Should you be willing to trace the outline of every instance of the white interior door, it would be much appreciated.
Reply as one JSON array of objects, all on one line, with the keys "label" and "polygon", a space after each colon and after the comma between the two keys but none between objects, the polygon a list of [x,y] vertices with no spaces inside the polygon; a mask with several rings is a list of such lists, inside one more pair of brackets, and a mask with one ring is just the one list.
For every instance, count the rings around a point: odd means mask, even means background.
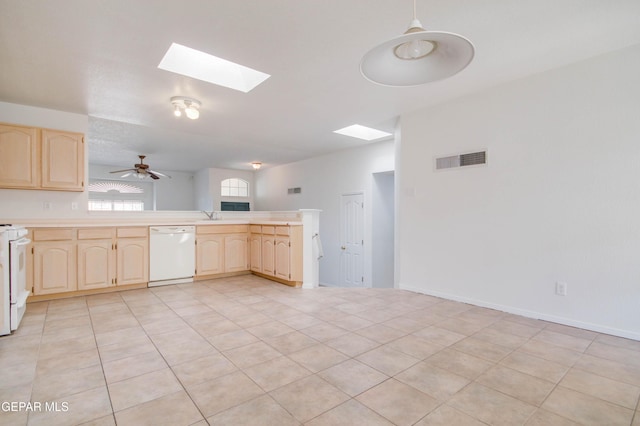
[{"label": "white interior door", "polygon": [[363,266],[364,264],[363,241],[364,229],[364,197],[362,193],[355,193],[353,194],[343,194],[341,198],[341,230],[340,239],[341,243],[340,270],[340,286],[347,287],[365,287]]}]

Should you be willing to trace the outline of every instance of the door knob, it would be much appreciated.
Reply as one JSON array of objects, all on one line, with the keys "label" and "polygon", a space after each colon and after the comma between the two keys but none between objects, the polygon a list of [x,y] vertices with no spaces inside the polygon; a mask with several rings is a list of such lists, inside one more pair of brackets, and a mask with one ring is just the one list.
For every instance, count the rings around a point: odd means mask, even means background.
[{"label": "door knob", "polygon": [[346,247],[345,246],[341,246],[341,250],[346,250]]}]

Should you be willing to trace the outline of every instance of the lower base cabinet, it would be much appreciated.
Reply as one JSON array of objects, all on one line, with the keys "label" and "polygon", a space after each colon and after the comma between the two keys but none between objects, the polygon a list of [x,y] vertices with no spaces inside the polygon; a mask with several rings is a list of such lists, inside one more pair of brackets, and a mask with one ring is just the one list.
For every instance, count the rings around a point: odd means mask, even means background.
[{"label": "lower base cabinet", "polygon": [[245,271],[250,269],[248,260],[249,254],[249,249],[248,236],[246,235],[229,235],[224,237],[224,258],[225,272],[227,273]]},{"label": "lower base cabinet", "polygon": [[93,290],[148,282],[149,251],[148,246],[148,227],[129,227],[115,228],[107,227],[105,228],[36,228],[32,230],[32,238],[33,292],[35,296],[78,291]]},{"label": "lower base cabinet", "polygon": [[[93,227],[89,228],[35,228],[30,230],[32,242],[31,255],[28,259],[28,276],[34,296],[94,290],[148,283],[149,275],[149,246],[148,227]],[[302,280],[302,226],[250,225],[202,225],[196,227],[196,276],[201,278],[252,271],[266,277],[291,285],[298,285]]]},{"label": "lower base cabinet", "polygon": [[204,276],[224,273],[224,236],[220,235],[215,234],[211,235],[197,235],[196,248],[196,276]]},{"label": "lower base cabinet", "polygon": [[196,227],[196,277],[206,277],[228,273],[233,273],[246,271],[250,270],[249,259],[249,225],[202,225]]},{"label": "lower base cabinet", "polygon": [[115,286],[115,264],[113,242],[109,239],[78,243],[78,290],[88,290]]},{"label": "lower base cabinet", "polygon": [[251,225],[251,234],[249,239],[250,265],[250,270],[258,273],[262,272],[262,238],[259,229],[257,233],[254,233],[254,230],[260,228],[260,226]]},{"label": "lower base cabinet", "polygon": [[[272,277],[291,285],[297,285],[302,282],[302,226],[289,225],[285,226],[261,225],[252,225],[251,266],[252,271],[262,274],[268,278]],[[260,259],[253,251],[254,247],[258,246],[258,238],[260,239],[259,250]]]},{"label": "lower base cabinet", "polygon": [[149,260],[148,238],[119,238],[116,244],[117,267],[116,282],[117,285],[128,285],[148,282]]},{"label": "lower base cabinet", "polygon": [[69,241],[52,241],[46,242],[35,243],[33,247],[34,283],[33,291],[35,295],[43,294],[41,295],[73,291],[77,290],[76,276],[77,272],[76,249],[76,243]]}]

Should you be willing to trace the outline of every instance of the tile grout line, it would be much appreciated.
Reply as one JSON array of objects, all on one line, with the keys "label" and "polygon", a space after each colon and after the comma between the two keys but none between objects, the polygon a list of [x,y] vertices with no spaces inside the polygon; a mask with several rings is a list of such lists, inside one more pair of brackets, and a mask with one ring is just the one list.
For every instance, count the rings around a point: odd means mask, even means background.
[{"label": "tile grout line", "polygon": [[[34,368],[34,375],[33,379],[31,383],[29,398],[30,401],[33,402],[33,392],[36,381],[38,366],[40,359],[40,353],[46,325],[46,321],[50,305],[50,304],[47,300],[47,308],[45,312],[45,318],[44,318],[42,330],[40,334],[40,338],[38,344],[38,353],[36,358],[36,362]],[[27,424],[28,424],[31,416],[33,412],[28,412],[27,419]]]},{"label": "tile grout line", "polygon": [[[592,336],[588,345],[580,351],[579,351],[552,343],[553,337],[550,342],[543,341],[535,338],[545,331],[547,331],[581,339],[588,339],[586,338],[556,330],[551,329],[552,323],[542,322],[543,327],[539,329],[529,337],[522,335],[513,334],[513,336],[524,337],[528,339],[514,348],[489,341],[488,342],[509,350],[506,354],[496,361],[488,360],[481,356],[477,357],[488,362],[492,365],[478,375],[463,387],[446,399],[442,400],[434,398],[439,403],[417,421],[419,422],[441,407],[447,404],[456,393],[461,392],[473,384],[485,386],[501,394],[522,402],[536,407],[528,417],[526,421],[528,421],[536,414],[555,391],[560,388],[565,388],[559,384],[573,371],[583,371],[605,379],[627,384],[626,382],[608,377],[599,373],[594,373],[588,370],[584,370],[576,366],[587,355],[606,361],[610,361],[625,366],[631,365],[618,362],[614,359],[603,358],[585,353],[597,342],[598,336],[602,335],[598,332]],[[492,386],[484,385],[477,380],[488,371],[497,366],[502,366],[503,368],[512,369],[503,363],[506,359],[515,353],[521,350],[522,347],[532,341],[539,341],[548,345],[562,349],[566,349],[580,354],[571,365],[564,365],[540,356],[536,354],[523,351],[520,353],[546,362],[555,363],[562,366],[567,369],[559,376],[558,380],[554,383],[550,381],[516,369],[513,370],[525,375],[552,383],[554,384],[551,389],[541,401],[539,405],[529,403],[517,397],[493,388]],[[224,298],[245,308],[250,309],[256,313],[263,314],[268,318],[263,323],[274,321],[280,324],[288,325],[280,320],[277,316],[278,312],[282,312],[279,307],[275,306],[273,308],[267,307],[263,310],[255,309],[251,303],[245,303],[238,299],[255,297],[258,296],[268,299],[268,302],[281,305],[285,310],[292,309],[297,310],[294,301],[289,299],[284,300],[280,298],[284,295],[284,292],[274,293],[269,293],[265,291],[256,292],[242,296],[232,297],[226,296],[225,293],[237,293],[248,291],[250,292],[248,286],[244,284],[237,291],[227,290],[231,285],[226,285],[224,293],[219,293],[211,287],[209,288]],[[363,364],[383,374],[388,377],[382,382],[372,387],[374,387],[393,379],[427,395],[432,396],[427,393],[420,390],[409,384],[403,382],[395,377],[423,362],[427,362],[431,358],[441,351],[448,349],[470,356],[478,356],[471,352],[467,353],[459,350],[453,347],[458,342],[471,338],[479,338],[476,334],[488,329],[499,321],[509,321],[508,317],[504,316],[496,319],[479,330],[477,330],[457,341],[441,348],[436,352],[431,354],[425,358],[415,356],[398,349],[389,347],[401,353],[417,358],[418,361],[389,377],[387,374],[374,367],[364,363]],[[283,387],[288,385],[288,383],[268,392],[263,388],[250,376],[245,371],[246,369],[241,368],[237,365],[204,336],[201,332],[197,331],[192,323],[183,319],[190,315],[183,316],[177,314],[193,332],[203,339],[221,355],[233,366],[259,388],[263,391],[262,395],[254,397],[246,401],[237,404],[231,407],[227,407],[213,415],[218,415],[238,406],[249,402],[266,395],[294,418],[293,414],[272,397],[271,393]],[[125,304],[130,314],[135,318],[138,325],[152,344],[155,349],[161,357],[163,361],[169,368],[175,378],[189,397],[191,402],[199,412],[205,423],[209,422],[202,412],[189,393],[184,383],[179,379],[174,370],[174,366],[169,365],[166,358],[142,324],[138,316],[134,314],[129,304],[122,296],[122,291],[118,293]],[[90,300],[84,297],[84,305],[88,312],[93,336],[97,351],[103,377],[108,394],[112,417],[115,423],[115,414],[111,398],[111,394],[107,383],[102,355],[97,344],[97,338],[94,327],[95,323],[94,315],[88,305]],[[345,293],[333,294],[319,300],[317,308],[312,311],[297,311],[301,314],[308,315],[317,320],[334,326],[340,328],[340,326],[322,319],[315,316],[315,313],[321,312],[326,309],[330,309],[331,304],[324,304],[322,300],[339,298],[344,300],[348,303],[361,303],[361,300],[357,301],[343,297]],[[303,334],[312,340],[325,347],[330,348],[346,356],[347,359],[336,364],[318,371],[311,374],[299,380],[309,377],[315,377],[333,386],[331,382],[329,382],[320,376],[321,373],[343,362],[353,360],[357,362],[362,362],[355,358],[361,354],[352,356],[328,345],[326,342],[334,339],[327,339],[320,341],[304,333]],[[214,307],[202,302],[214,312],[239,327],[240,330],[247,332],[255,336],[258,340],[279,353],[281,355],[277,358],[283,357],[298,365],[305,367],[289,357],[289,355],[281,352],[274,346],[268,343],[265,339],[254,334],[248,331],[249,326],[245,327],[238,324],[232,319],[226,315],[230,312],[223,314]],[[377,346],[368,349],[362,353],[366,353],[384,346],[390,345],[408,336],[412,336],[416,331],[410,332],[406,330],[390,327],[396,330],[402,332],[402,336],[396,337],[385,343],[375,342]],[[435,326],[449,320],[458,319],[465,321],[471,321],[466,318],[457,318],[462,314],[469,311],[468,309],[438,320],[434,323],[424,324],[420,324],[422,327],[418,331]],[[47,302],[43,326],[39,337],[38,350],[38,355],[36,361],[36,375],[39,362],[39,359],[42,348],[42,344],[46,327],[46,321],[51,305]],[[357,395],[353,396],[344,392],[348,397],[348,399],[337,405],[322,412],[311,419],[305,421],[305,423],[317,418],[338,407],[343,404],[356,399],[360,395],[366,392],[372,388],[371,386]],[[380,320],[384,315],[378,316],[376,322],[364,328],[376,326],[391,327],[385,324],[394,319],[405,317],[406,313],[398,313],[391,317],[381,321]],[[584,393],[581,391],[576,391],[581,394],[596,399],[605,403],[628,409],[628,408],[617,403],[604,400],[597,396]],[[178,289],[190,298],[197,300],[198,296],[197,292],[192,291],[192,286],[184,289]],[[640,394],[635,405],[635,410],[631,414],[631,424],[633,424],[634,420],[639,417],[640,403]],[[170,299],[163,299],[152,291],[151,294],[158,298],[162,305],[174,313],[177,312],[167,303]],[[345,335],[352,334],[366,338],[357,332],[363,328],[353,330],[345,329]],[[431,308],[429,306],[423,307],[415,307],[411,309],[409,313],[412,313]],[[386,419],[391,421],[374,409],[372,409],[365,405],[368,409]],[[347,315],[353,315],[367,321],[367,317],[360,317],[356,314],[352,314],[342,311]],[[34,379],[31,385],[31,396],[32,398],[35,382],[35,374]],[[560,417],[569,419],[563,415],[550,411],[548,412]],[[398,302],[398,307],[403,302],[397,297],[393,303]],[[289,333],[300,332],[304,329],[293,329]],[[603,345],[617,348],[618,346],[600,342]],[[366,310],[371,311],[380,307],[374,306]],[[513,333],[497,330],[496,331],[510,335]],[[479,421],[473,414],[469,413],[470,416]],[[629,384],[637,389],[638,385]],[[428,339],[421,338],[430,343],[432,342]],[[445,328],[445,330],[455,333],[453,330],[449,330]],[[164,396],[152,399],[155,400],[164,397]],[[263,361],[257,365],[270,361]],[[238,346],[241,347],[249,345],[247,344]],[[619,358],[618,353],[613,354]],[[512,322],[519,324],[516,320]],[[228,373],[220,377],[227,375],[233,373]],[[237,321],[238,316],[234,316]],[[527,326],[523,322],[522,326]],[[305,328],[313,327],[311,325]],[[441,346],[439,343],[435,346]],[[461,412],[467,412],[461,409]],[[200,314],[195,313],[193,316]],[[558,342],[563,343],[560,339]],[[552,351],[550,354],[555,355]],[[261,306],[267,306],[265,300],[265,305]],[[267,310],[270,313],[266,314]],[[258,323],[253,326],[258,326]],[[544,354],[548,353],[545,350]],[[292,383],[298,380],[295,379]],[[572,343],[568,341],[567,344]],[[417,338],[421,337],[415,336]]]},{"label": "tile grout line", "polygon": [[[124,300],[127,307],[138,323],[140,327],[144,332],[146,337],[147,337],[167,366],[171,372],[173,376],[180,385],[189,399],[200,414],[203,420],[208,424],[207,418],[196,403],[186,387],[179,378],[176,374],[173,368],[164,355],[160,349],[156,344],[151,336],[144,327],[127,302]],[[165,301],[151,290],[149,291],[160,300],[160,302],[173,312],[175,312]],[[167,395],[163,395],[146,402],[150,402],[161,398]],[[191,329],[191,324],[187,323],[189,326]],[[114,419],[115,417],[115,411],[114,413]]]},{"label": "tile grout line", "polygon": [[[96,335],[94,327],[94,320],[88,305],[87,303],[87,308],[91,324],[91,328],[93,333],[94,340],[96,345],[96,350],[98,354],[98,358],[100,362],[100,366],[103,376],[111,410],[111,414],[115,424],[117,425],[111,394],[107,381],[106,375],[104,369],[104,364],[102,359],[102,355],[98,344]],[[126,303],[120,294],[120,292],[117,292],[123,302]],[[126,309],[129,309],[128,304]],[[86,297],[85,300],[86,303]]]}]

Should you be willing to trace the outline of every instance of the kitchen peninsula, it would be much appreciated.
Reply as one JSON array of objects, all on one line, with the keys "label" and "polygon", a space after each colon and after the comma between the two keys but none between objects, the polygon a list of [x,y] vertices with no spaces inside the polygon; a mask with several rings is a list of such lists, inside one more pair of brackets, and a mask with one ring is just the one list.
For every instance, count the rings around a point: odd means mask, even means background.
[{"label": "kitchen peninsula", "polygon": [[285,212],[219,212],[216,220],[202,220],[203,212],[178,212],[90,213],[86,219],[15,219],[11,221],[27,227],[32,243],[28,250],[27,288],[31,290],[29,301],[35,301],[148,287],[149,283],[150,227],[189,226],[195,228],[196,242],[193,248],[196,261],[192,281],[196,281],[252,273],[277,282],[296,287],[312,288],[318,286],[318,222],[319,210],[302,210]]}]

